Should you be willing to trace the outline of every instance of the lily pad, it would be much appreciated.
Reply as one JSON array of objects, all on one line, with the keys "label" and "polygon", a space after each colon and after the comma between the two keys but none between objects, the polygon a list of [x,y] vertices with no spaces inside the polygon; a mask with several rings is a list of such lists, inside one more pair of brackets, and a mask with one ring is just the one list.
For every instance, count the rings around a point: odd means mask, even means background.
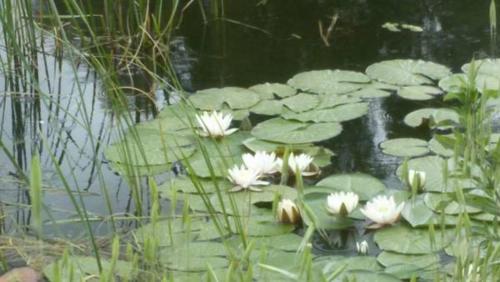
[{"label": "lily pad", "polygon": [[438,155],[445,157],[452,157],[454,154],[454,150],[449,148],[447,148],[440,143],[436,138],[436,136],[434,136],[429,142],[429,147],[432,152]]},{"label": "lily pad", "polygon": [[292,111],[297,113],[307,111],[312,109],[318,106],[320,100],[317,95],[306,94],[304,93],[300,93],[300,94],[280,100],[281,103],[286,107]]},{"label": "lily pad", "polygon": [[222,268],[228,266],[228,261],[225,257],[226,251],[223,244],[214,242],[187,242],[182,244],[176,245],[160,250],[160,262],[165,266],[171,269],[186,271],[206,271],[209,265],[213,268]]},{"label": "lily pad", "polygon": [[364,115],[368,112],[368,103],[355,103],[353,104],[349,104],[341,105],[331,108],[326,109],[314,110],[306,112],[298,113],[290,113],[290,112],[282,114],[285,119],[289,119],[298,120],[304,122],[310,121],[317,122],[341,122],[350,120],[358,118]]},{"label": "lily pad", "polygon": [[384,153],[389,155],[401,157],[412,157],[424,155],[429,153],[428,142],[424,140],[415,138],[397,138],[393,139],[387,140],[381,143],[380,146]]},{"label": "lily pad", "polygon": [[435,63],[418,60],[404,60],[398,59],[396,60],[392,60],[384,61],[370,65],[366,70],[366,74],[372,79],[387,83],[398,85],[412,85],[433,84],[433,80],[438,80],[451,74],[450,70],[446,67]]},{"label": "lily pad", "polygon": [[[492,76],[500,79],[500,59],[483,59],[481,60],[477,60],[474,62],[477,69],[477,72],[482,75]],[[466,64],[462,66],[462,70],[464,73],[468,73],[470,69],[471,64],[469,63]]]},{"label": "lily pad", "polygon": [[121,164],[127,164],[135,166],[146,166],[163,165],[172,163],[186,156],[189,156],[195,152],[194,142],[192,138],[181,136],[174,134],[162,134],[159,132],[144,129],[136,131],[136,134],[127,134],[123,141],[114,144],[108,147],[105,151],[105,156],[109,161]]},{"label": "lily pad", "polygon": [[366,174],[357,173],[353,174],[345,174],[333,175],[326,178],[318,182],[315,186],[327,187],[331,188],[332,192],[340,191],[353,192],[358,194],[360,200],[365,201],[370,199],[386,189],[385,185],[381,181],[374,177]]},{"label": "lily pad", "polygon": [[436,272],[440,265],[440,260],[439,255],[435,254],[422,255],[418,255],[400,254],[391,252],[387,252],[383,251],[377,258],[380,263],[386,267],[384,271],[391,274],[396,276],[401,279],[409,279],[413,276],[417,277],[421,277],[426,272]]},{"label": "lily pad", "polygon": [[338,123],[304,123],[296,121],[287,120],[280,118],[275,118],[263,122],[254,127],[252,131],[251,130],[252,135],[260,139],[276,142],[291,144],[298,144],[323,141],[334,137],[340,134],[342,130],[342,126]]},{"label": "lily pad", "polygon": [[295,95],[297,92],[297,90],[288,85],[284,84],[276,83],[265,83],[261,84],[255,85],[249,88],[250,90],[254,91],[259,95],[261,99],[273,99],[277,97],[282,98],[283,98]]},{"label": "lily pad", "polygon": [[354,225],[354,220],[350,218],[344,218],[335,216],[329,213],[326,208],[326,199],[328,194],[309,194],[305,196],[304,202],[309,208],[309,210],[313,212],[315,218],[309,218],[309,216],[303,216],[304,223],[307,225],[313,225],[317,228],[325,230],[342,230]]},{"label": "lily pad", "polygon": [[[158,190],[160,193],[168,192],[173,190],[180,191],[184,193],[192,193],[196,194],[200,192],[188,176],[180,176],[171,179],[158,186]],[[204,179],[198,179],[197,185],[206,193],[212,193],[216,192],[217,188],[225,191],[231,188],[232,184],[228,181],[224,179],[217,179],[217,187],[212,179],[208,180]]]},{"label": "lily pad", "polygon": [[258,103],[260,99],[259,95],[253,91],[247,89],[235,87],[226,87],[224,88],[212,88],[198,91],[189,97],[189,101],[197,108],[203,110],[218,110],[222,108],[225,103],[231,109],[247,109]]},{"label": "lily pad", "polygon": [[431,233],[426,229],[418,229],[400,225],[381,229],[377,231],[374,236],[374,241],[378,244],[379,248],[385,251],[391,251],[403,254],[427,254],[434,253],[441,250],[449,244],[452,240],[454,231],[450,229],[451,230],[440,231],[436,230],[434,236],[433,240],[431,240]]},{"label": "lily pad", "polygon": [[415,86],[406,86],[399,89],[397,93],[401,98],[411,100],[416,100],[420,101],[425,100],[429,100],[433,99],[438,95],[443,93],[441,89],[432,86],[422,85],[419,85]]},{"label": "lily pad", "polygon": [[353,97],[349,95],[320,95],[319,98],[320,98],[320,102],[316,110],[331,108],[341,105],[359,103],[363,101],[361,99],[357,97]]},{"label": "lily pad", "polygon": [[256,114],[263,115],[273,116],[281,114],[283,111],[283,105],[281,101],[277,100],[262,100],[250,109],[251,112]]},{"label": "lily pad", "polygon": [[481,209],[473,207],[467,205],[463,206],[454,200],[452,194],[446,193],[426,193],[424,199],[426,205],[431,209],[436,212],[443,212],[446,214],[454,215],[459,214],[464,212],[471,213],[477,213],[481,212]]},{"label": "lily pad", "polygon": [[411,127],[417,127],[423,124],[424,121],[432,121],[431,125],[434,124],[441,128],[447,128],[452,127],[452,124],[459,122],[459,116],[454,110],[445,108],[424,108],[412,112],[406,115],[404,119],[405,124]]},{"label": "lily pad", "polygon": [[[448,92],[458,92],[461,88],[465,86],[468,78],[466,74],[461,73],[459,74],[454,74],[444,78],[439,81],[439,87],[444,90]],[[476,88],[481,91],[486,90],[498,90],[500,86],[500,77],[496,77],[491,75],[487,75],[479,73],[476,77],[475,82]]]},{"label": "lily pad", "polygon": [[[95,281],[88,278],[92,276],[99,277],[100,272],[96,262],[96,258],[92,257],[78,256],[70,256],[67,263],[62,259],[56,261],[47,265],[43,269],[43,273],[49,281]],[[110,261],[101,258],[101,265],[103,271],[112,273],[116,276],[128,279],[133,279],[134,275],[134,268],[132,263],[124,261],[118,260],[114,266],[113,270]],[[60,277],[55,277],[57,272]]]},{"label": "lily pad", "polygon": [[355,91],[363,87],[363,83],[367,83],[371,81],[367,76],[362,73],[350,71],[336,70],[321,70],[317,71],[311,71],[300,73],[296,75],[288,81],[288,84],[303,91],[319,94],[341,94]]},{"label": "lily pad", "polygon": [[425,204],[423,195],[419,195],[415,198],[410,199],[406,202],[401,214],[402,214],[403,218],[414,227],[425,225],[431,223],[435,223],[430,220],[435,216],[433,211]]}]

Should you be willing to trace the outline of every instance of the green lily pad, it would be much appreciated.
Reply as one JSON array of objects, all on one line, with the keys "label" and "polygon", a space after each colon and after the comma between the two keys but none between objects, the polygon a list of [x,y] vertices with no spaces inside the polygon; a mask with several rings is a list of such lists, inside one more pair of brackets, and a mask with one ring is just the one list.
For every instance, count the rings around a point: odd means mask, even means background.
[{"label": "green lily pad", "polygon": [[387,252],[383,251],[377,258],[380,263],[386,267],[385,272],[396,276],[401,279],[409,279],[413,276],[418,277],[422,277],[423,272],[435,272],[439,268],[440,264],[440,260],[439,255],[435,254],[419,255],[400,254],[391,252]]},{"label": "green lily pad", "polygon": [[427,229],[418,229],[400,225],[385,228],[375,231],[374,240],[378,245],[380,249],[387,251],[391,251],[403,254],[427,254],[434,253],[441,250],[449,244],[452,240],[454,231],[450,229],[443,232],[438,230],[435,231],[434,242],[432,245],[431,234]]},{"label": "green lily pad", "polygon": [[283,98],[295,95],[297,92],[297,90],[289,86],[289,85],[277,83],[265,83],[261,84],[255,85],[249,88],[250,90],[254,91],[259,95],[261,99],[273,99],[276,97]]},{"label": "green lily pad", "polygon": [[281,103],[286,107],[292,111],[297,113],[307,111],[312,109],[318,106],[320,100],[317,95],[306,94],[304,93],[300,93],[300,94],[280,100]]},{"label": "green lily pad", "polygon": [[[476,60],[474,63],[478,73],[483,75],[492,76],[500,79],[500,59],[484,59],[480,60]],[[468,73],[470,69],[471,64],[469,63],[466,64],[462,66],[462,70],[464,73]]]},{"label": "green lily pad", "polygon": [[279,100],[261,100],[261,101],[251,108],[250,111],[255,114],[273,116],[278,115],[282,113],[284,109],[283,110],[283,105],[281,101]]},{"label": "green lily pad", "polygon": [[[245,190],[223,194],[222,203],[220,201],[217,195],[212,195],[210,200],[215,210],[222,213],[224,207],[227,213],[232,215],[238,212],[238,216],[246,216],[254,212],[254,206],[253,205],[257,203],[272,203],[276,195],[278,195],[282,198],[286,198],[291,200],[295,200],[297,196],[297,190],[290,187],[278,185],[271,185],[267,186],[263,186],[261,192],[256,192]],[[233,212],[231,201],[234,201],[237,210]]]},{"label": "green lily pad", "polygon": [[297,120],[304,122],[310,121],[317,122],[341,122],[350,120],[358,118],[364,115],[368,112],[368,103],[355,103],[353,104],[349,104],[341,105],[331,108],[326,109],[314,110],[306,112],[298,113],[293,113],[289,112],[281,115],[286,119],[290,119]]},{"label": "green lily pad", "polygon": [[334,137],[340,134],[342,130],[340,123],[305,123],[278,118],[274,118],[263,122],[254,127],[252,131],[251,130],[252,135],[260,139],[289,144],[298,144],[323,141]]},{"label": "green lily pad", "polygon": [[364,88],[366,89],[362,89],[352,92],[348,93],[351,97],[367,99],[372,98],[383,98],[388,97],[392,94],[388,91],[374,88],[368,89]]},{"label": "green lily pad", "polygon": [[[448,128],[453,126],[449,124],[458,123],[459,121],[459,116],[454,110],[445,108],[424,108],[412,112],[406,115],[404,119],[405,124],[411,127],[417,127],[423,124],[424,121],[431,121],[439,127],[442,128]],[[448,124],[442,124],[446,122]]]},{"label": "green lily pad", "polygon": [[186,271],[206,271],[209,265],[213,268],[222,268],[228,266],[228,261],[225,257],[226,251],[222,243],[210,242],[187,242],[182,244],[171,246],[164,249],[160,250],[160,262],[165,266],[171,269]]},{"label": "green lily pad", "polygon": [[418,60],[398,60],[392,60],[384,61],[370,65],[366,70],[366,74],[372,79],[387,83],[398,85],[412,85],[433,84],[433,80],[438,80],[451,74],[450,70],[446,67],[435,63]]},{"label": "green lily pad", "polygon": [[323,256],[318,258],[315,262],[318,266],[323,266],[324,273],[332,273],[340,268],[346,267],[344,268],[344,272],[345,271],[365,270],[377,272],[382,270],[382,268],[377,262],[376,257],[366,256],[355,256],[351,257],[337,256]]},{"label": "green lily pad", "polygon": [[[100,273],[97,265],[96,258],[92,257],[76,256],[70,256],[68,261],[66,264],[62,258],[43,267],[43,275],[50,281],[95,281],[88,278],[95,275],[97,282]],[[101,258],[101,265],[104,272],[110,272],[114,274],[114,276],[128,279],[132,279],[135,277],[133,264],[129,262],[118,260],[112,270],[112,264],[107,260]],[[59,277],[57,279],[55,273],[58,273]]]},{"label": "green lily pad", "polygon": [[[468,79],[466,74],[461,73],[459,74],[454,74],[444,78],[439,81],[439,87],[447,92],[458,92],[461,88],[465,86]],[[481,91],[488,90],[498,90],[500,86],[500,77],[497,77],[480,73],[476,77],[475,82],[476,88]]]},{"label": "green lily pad", "polygon": [[225,103],[231,109],[247,109],[253,106],[259,102],[260,98],[258,94],[251,90],[235,87],[226,87],[224,88],[214,88],[197,91],[197,92],[189,97],[189,101],[197,108],[203,110],[218,110],[222,108]]},{"label": "green lily pad", "polygon": [[381,143],[380,146],[384,153],[389,155],[401,157],[412,157],[424,155],[429,153],[428,143],[424,140],[413,138],[397,138],[393,139],[387,140]]},{"label": "green lily pad", "polygon": [[426,205],[431,209],[436,212],[443,212],[446,214],[454,215],[459,214],[464,212],[471,213],[477,213],[481,212],[481,209],[469,206],[464,206],[460,204],[453,199],[452,194],[446,193],[426,193],[424,199]]},{"label": "green lily pad", "polygon": [[188,242],[192,241],[198,237],[201,227],[209,224],[205,218],[200,218],[192,217],[189,222],[184,222],[182,218],[178,218],[160,221],[154,224],[147,224],[133,231],[134,240],[140,243],[143,243],[147,240],[153,238],[157,239],[157,243],[162,247],[175,245],[184,242]]},{"label": "green lily pad", "polygon": [[406,221],[413,227],[422,226],[431,223],[435,223],[431,220],[435,216],[434,212],[425,204],[423,195],[419,195],[415,198],[410,199],[406,202],[401,214]]},{"label": "green lily pad", "polygon": [[123,141],[113,144],[105,150],[105,156],[109,161],[121,164],[128,164],[134,166],[146,166],[163,165],[172,163],[184,157],[192,155],[195,151],[194,142],[192,138],[181,136],[174,134],[162,134],[158,132],[150,130],[138,130],[136,135],[127,134]]},{"label": "green lily pad", "polygon": [[194,108],[190,106],[183,103],[178,103],[180,104],[171,105],[164,108],[158,115],[155,119],[137,124],[136,129],[141,132],[146,132],[142,130],[152,130],[156,132],[172,132],[181,133],[177,131],[184,130],[187,132],[191,131],[190,120],[195,123],[194,119],[196,112]]},{"label": "green lily pad", "polygon": [[371,80],[365,75],[358,72],[338,70],[321,70],[317,71],[311,71],[300,73],[296,75],[288,81],[288,84],[295,88],[308,92],[319,94],[341,94],[355,91],[363,87],[363,83],[367,83]]},{"label": "green lily pad", "polygon": [[318,106],[316,108],[317,110],[331,108],[341,105],[351,104],[363,102],[360,98],[356,97],[352,97],[349,95],[319,95],[320,102]]},{"label": "green lily pad", "polygon": [[[171,179],[158,186],[158,190],[160,194],[172,191],[173,190],[180,191],[184,193],[191,193],[198,194],[199,191],[191,179],[187,176],[180,176]],[[216,186],[212,179],[208,180],[204,179],[198,179],[197,184],[199,189],[203,189],[204,193],[212,193],[216,192],[217,188],[223,191],[225,191],[231,188],[232,184],[228,181],[224,179],[218,179]]]},{"label": "green lily pad", "polygon": [[408,86],[400,88],[397,93],[400,97],[404,99],[421,101],[424,100],[429,100],[433,99],[438,95],[443,93],[441,89],[431,86],[422,85],[419,85],[415,86]]},{"label": "green lily pad", "polygon": [[385,185],[381,181],[374,177],[366,174],[357,173],[353,174],[345,174],[333,175],[326,178],[318,182],[315,186],[327,187],[331,188],[332,192],[340,191],[353,192],[358,194],[360,200],[365,201],[370,199],[386,189]]},{"label": "green lily pad", "polygon": [[[455,167],[453,160],[444,159],[438,156],[427,156],[408,160],[408,169],[412,169],[414,170],[426,172],[426,180],[423,189],[425,191],[431,192],[454,191],[456,185],[463,189],[474,187],[474,183],[469,179],[463,179],[456,177],[448,176],[448,182],[445,184],[443,170],[444,166],[444,162],[448,162],[447,166],[450,171],[453,171]],[[397,174],[401,180],[402,170],[402,164],[397,170]]]},{"label": "green lily pad", "polygon": [[452,157],[454,154],[454,150],[452,149],[447,148],[440,143],[436,138],[436,136],[434,136],[429,142],[429,147],[432,152],[438,155],[445,157]]}]

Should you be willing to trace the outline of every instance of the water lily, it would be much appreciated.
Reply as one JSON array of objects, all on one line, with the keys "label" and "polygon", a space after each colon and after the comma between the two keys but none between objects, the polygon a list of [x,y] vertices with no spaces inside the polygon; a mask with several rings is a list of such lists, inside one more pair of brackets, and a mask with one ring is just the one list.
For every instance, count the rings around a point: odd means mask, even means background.
[{"label": "water lily", "polygon": [[365,240],[361,241],[363,242],[356,242],[356,248],[358,253],[364,255],[368,253],[369,247],[368,242]]},{"label": "water lily", "polygon": [[288,164],[290,168],[295,174],[300,173],[304,176],[311,176],[317,174],[318,172],[311,169],[312,165],[313,158],[312,157],[308,155],[303,153],[297,156],[296,156],[292,153],[291,153],[288,160]]},{"label": "water lily", "polygon": [[364,215],[375,223],[369,228],[379,228],[383,226],[395,223],[399,218],[401,212],[404,206],[404,202],[397,205],[395,201],[393,196],[388,197],[388,196],[381,195],[374,198],[365,205],[365,207],[360,209]]},{"label": "water lily", "polygon": [[281,167],[280,159],[276,157],[275,153],[273,152],[269,154],[264,151],[257,151],[254,155],[247,153],[242,155],[243,162],[246,167],[253,170],[257,171],[262,175],[275,173],[279,171]]},{"label": "water lily", "polygon": [[198,133],[202,136],[220,137],[222,137],[233,133],[238,130],[235,128],[229,129],[232,119],[232,114],[225,114],[215,111],[210,113],[208,112],[204,112],[200,115],[196,115],[196,119],[201,129],[202,130]]},{"label": "water lily", "polygon": [[301,219],[301,216],[299,210],[297,206],[292,200],[287,199],[283,199],[278,203],[277,210],[277,216],[279,221],[286,224],[296,224],[300,223]]},{"label": "water lily", "polygon": [[248,168],[243,165],[242,164],[239,168],[236,164],[234,167],[228,170],[228,178],[235,186],[229,191],[234,192],[239,191],[244,189],[248,189],[254,191],[262,191],[262,190],[253,186],[262,185],[268,185],[270,182],[259,180],[260,175],[258,171]]},{"label": "water lily", "polygon": [[327,198],[327,205],[326,207],[329,212],[335,215],[345,216],[353,211],[358,204],[359,199],[358,195],[352,192],[347,192],[342,191],[342,192],[331,193]]},{"label": "water lily", "polygon": [[425,171],[421,171],[410,169],[408,172],[408,177],[407,181],[412,191],[422,191],[425,184],[426,178],[426,173]]}]

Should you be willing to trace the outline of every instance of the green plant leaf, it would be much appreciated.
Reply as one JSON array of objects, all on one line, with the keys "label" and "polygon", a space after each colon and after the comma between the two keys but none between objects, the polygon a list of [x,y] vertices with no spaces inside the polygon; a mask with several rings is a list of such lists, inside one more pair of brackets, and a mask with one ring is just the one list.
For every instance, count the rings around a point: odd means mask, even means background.
[{"label": "green plant leaf", "polygon": [[[439,124],[445,121],[448,121],[452,123],[459,123],[459,116],[454,110],[445,108],[424,108],[412,112],[406,115],[404,119],[405,124],[411,127],[417,127],[421,125],[425,122],[430,122],[431,127],[433,127],[433,124]],[[453,127],[451,126],[439,126],[443,129]]]},{"label": "green plant leaf", "polygon": [[297,90],[288,85],[284,84],[276,83],[263,83],[261,84],[255,85],[249,88],[250,90],[254,91],[259,95],[261,99],[275,99],[276,97],[283,98],[295,95],[297,92]]},{"label": "green plant leaf", "polygon": [[358,194],[360,200],[364,201],[369,200],[376,195],[387,189],[381,181],[374,177],[366,174],[356,173],[354,174],[345,174],[333,175],[323,179],[316,184],[316,186],[323,187],[327,187],[331,189],[331,192],[341,191],[352,192]]},{"label": "green plant leaf", "polygon": [[298,144],[323,141],[334,137],[340,134],[342,130],[340,123],[305,123],[278,118],[274,118],[258,124],[251,132],[253,136],[264,140],[289,144]]},{"label": "green plant leaf", "polygon": [[415,86],[407,86],[400,88],[397,92],[397,93],[400,97],[404,99],[421,101],[424,100],[429,100],[433,99],[438,95],[443,93],[441,89],[431,86],[422,85],[419,85]]},{"label": "green plant leaf", "polygon": [[358,72],[338,70],[320,70],[318,71],[311,71],[300,73],[291,78],[288,82],[289,85],[300,90],[317,94],[341,94],[355,91],[362,88],[364,83],[370,82],[370,79],[365,75]]},{"label": "green plant leaf", "polygon": [[225,103],[230,109],[247,109],[253,106],[259,102],[260,98],[258,94],[251,90],[235,87],[226,87],[222,88],[212,88],[198,91],[189,97],[189,101],[197,108],[203,110],[220,110]]},{"label": "green plant leaf", "polygon": [[366,69],[366,73],[370,78],[381,82],[398,85],[412,85],[433,84],[433,80],[438,80],[451,74],[450,70],[446,67],[435,63],[418,60],[402,60],[398,59],[396,60],[391,60],[379,62],[371,65]]},{"label": "green plant leaf", "polygon": [[368,103],[355,103],[353,104],[349,104],[341,105],[331,108],[325,109],[315,110],[299,113],[291,113],[289,112],[281,115],[286,119],[291,119],[306,122],[310,121],[315,122],[341,122],[350,120],[358,118],[364,115],[368,112]]},{"label": "green plant leaf", "polygon": [[393,139],[387,140],[381,143],[380,146],[384,153],[389,155],[401,157],[412,157],[424,155],[429,153],[428,143],[424,140],[413,138],[397,138]]}]

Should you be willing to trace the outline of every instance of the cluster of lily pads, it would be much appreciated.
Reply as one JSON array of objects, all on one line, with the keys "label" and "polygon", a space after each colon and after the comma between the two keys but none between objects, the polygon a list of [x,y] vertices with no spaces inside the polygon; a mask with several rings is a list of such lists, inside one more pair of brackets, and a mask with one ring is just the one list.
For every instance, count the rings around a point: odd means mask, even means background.
[{"label": "cluster of lily pads", "polygon": [[[303,225],[336,234],[339,230],[356,230],[367,216],[376,230],[367,234],[353,234],[354,239],[339,247],[370,256],[346,256],[333,253],[315,255],[313,267],[326,276],[344,264],[348,264],[341,278],[355,275],[359,280],[376,279],[383,281],[395,281],[412,277],[431,278],[436,272],[447,273],[453,268],[454,262],[441,262],[442,255],[456,256],[459,248],[453,228],[437,229],[433,241],[429,228],[435,224],[451,227],[457,223],[462,213],[467,213],[474,222],[488,222],[494,220],[494,216],[475,207],[459,204],[454,194],[457,186],[466,193],[484,197],[476,182],[480,175],[465,178],[453,172],[457,165],[453,150],[448,145],[454,138],[445,132],[459,123],[459,116],[453,108],[423,108],[407,114],[403,121],[410,127],[427,126],[434,130],[432,139],[398,138],[384,141],[379,148],[386,154],[410,159],[397,169],[396,173],[408,189],[390,189],[375,177],[361,173],[327,175],[318,181],[307,180],[302,201],[314,218],[305,215],[297,201],[298,193],[294,187],[272,183],[273,176],[283,169],[282,157],[287,149],[291,151],[287,165],[291,173],[317,174],[320,168],[330,165],[334,153],[317,143],[334,138],[342,132],[342,122],[362,117],[368,112],[370,100],[388,97],[395,94],[404,99],[420,101],[433,99],[446,92],[455,91],[462,83],[469,66],[465,65],[461,74],[452,74],[447,67],[435,63],[416,60],[391,60],[370,65],[365,73],[340,70],[311,71],[297,74],[285,84],[265,83],[247,88],[230,87],[201,90],[189,96],[184,103],[167,106],[154,120],[139,124],[120,141],[107,148],[105,155],[117,172],[131,176],[154,175],[168,171],[178,161],[186,167],[188,175],[171,178],[159,187],[161,197],[175,201],[182,200],[194,214],[208,214],[207,201],[213,206],[212,212],[242,218],[247,225],[247,235],[259,239],[259,246],[268,251],[263,259],[255,257],[250,260],[294,272],[299,263],[290,254],[297,250],[302,238],[294,233],[296,223],[301,218]],[[228,265],[220,235],[204,216],[188,226],[179,221],[162,224],[158,227],[146,226],[134,232],[137,241],[142,242],[153,233],[159,235],[164,266],[187,275],[184,271],[206,271],[206,261],[218,274]],[[476,85],[480,91],[500,88],[500,60],[484,60],[479,63]],[[284,224],[276,224],[276,214],[268,207],[277,197],[282,199],[277,206],[277,217]],[[279,276],[261,268],[254,273],[256,279],[268,274],[279,281]],[[500,101],[492,101],[489,106],[499,110]],[[492,134],[491,144],[498,142],[499,134]],[[221,189],[232,193],[224,193],[222,200],[218,194]],[[234,236],[234,228],[229,228],[228,237]],[[478,245],[485,238],[476,237]],[[367,202],[361,209],[358,202]],[[204,186],[202,195],[198,186]],[[238,131],[230,126],[239,125]],[[228,209],[232,204],[236,211]]]}]

